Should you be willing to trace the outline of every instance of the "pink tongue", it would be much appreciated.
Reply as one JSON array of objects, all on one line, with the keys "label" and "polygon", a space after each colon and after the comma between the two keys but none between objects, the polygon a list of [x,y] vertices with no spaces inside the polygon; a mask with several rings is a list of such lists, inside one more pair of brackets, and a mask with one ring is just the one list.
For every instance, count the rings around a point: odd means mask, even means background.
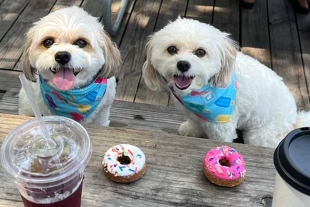
[{"label": "pink tongue", "polygon": [[190,77],[179,76],[175,76],[174,79],[174,81],[177,87],[181,89],[186,88],[191,84],[192,80]]},{"label": "pink tongue", "polygon": [[73,83],[75,80],[75,76],[73,72],[73,70],[66,68],[60,68],[56,73],[53,78],[53,82],[58,89],[63,90],[68,90],[72,87]]}]

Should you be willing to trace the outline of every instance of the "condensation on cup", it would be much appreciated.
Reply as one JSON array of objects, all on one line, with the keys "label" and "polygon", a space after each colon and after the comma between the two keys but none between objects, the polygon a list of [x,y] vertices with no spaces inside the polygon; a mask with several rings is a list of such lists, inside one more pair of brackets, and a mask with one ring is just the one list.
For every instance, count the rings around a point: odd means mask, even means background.
[{"label": "condensation on cup", "polygon": [[7,137],[2,146],[1,153],[3,170],[7,177],[14,181],[17,188],[21,196],[25,207],[81,207],[81,196],[84,174],[84,170],[91,156],[91,143],[88,134],[83,126],[73,120],[64,117],[56,116],[45,116],[43,119],[52,139],[57,143],[56,148],[49,148],[42,134],[37,120],[32,120],[28,121],[14,129]]},{"label": "condensation on cup", "polygon": [[310,207],[310,128],[306,127],[294,130],[287,135],[281,142],[276,149],[274,153],[274,162],[276,170],[277,170],[275,184],[273,195],[272,207]]}]

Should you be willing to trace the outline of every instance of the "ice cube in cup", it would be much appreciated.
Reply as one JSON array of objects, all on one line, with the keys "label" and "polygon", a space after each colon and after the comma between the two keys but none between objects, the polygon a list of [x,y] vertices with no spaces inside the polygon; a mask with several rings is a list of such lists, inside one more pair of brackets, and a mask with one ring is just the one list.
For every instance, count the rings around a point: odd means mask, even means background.
[{"label": "ice cube in cup", "polygon": [[310,150],[310,128],[305,127],[298,129],[294,130],[287,135],[280,143],[276,149],[274,153],[274,162],[276,170],[277,170],[275,184],[273,195],[273,200],[272,207],[310,207],[310,158],[309,154]]},{"label": "ice cube in cup", "polygon": [[88,134],[82,125],[68,118],[57,116],[47,116],[43,118],[51,137],[57,144],[55,148],[49,148],[46,144],[44,137],[42,136],[38,122],[34,119],[26,122],[16,128],[8,135],[3,144],[1,150],[2,164],[4,172],[10,179],[14,181],[22,197],[25,207],[81,207],[81,201],[82,184],[84,175],[84,170],[91,156],[91,144]]}]

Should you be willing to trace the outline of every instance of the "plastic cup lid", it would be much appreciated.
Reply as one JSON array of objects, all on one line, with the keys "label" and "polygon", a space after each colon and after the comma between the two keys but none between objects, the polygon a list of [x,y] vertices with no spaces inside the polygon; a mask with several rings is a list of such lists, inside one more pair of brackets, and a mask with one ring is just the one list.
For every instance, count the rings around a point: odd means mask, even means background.
[{"label": "plastic cup lid", "polygon": [[276,149],[274,155],[274,163],[278,173],[284,180],[298,191],[307,195],[310,195],[310,155],[309,157],[310,149],[310,128],[304,127],[305,128],[296,129],[289,133],[281,142]]},{"label": "plastic cup lid", "polygon": [[44,137],[42,137],[38,123],[36,119],[28,121],[19,126],[12,131],[3,142],[1,153],[1,160],[4,173],[13,180],[22,185],[36,187],[44,185],[46,187],[51,187],[60,183],[63,183],[71,179],[78,174],[83,172],[91,156],[91,143],[88,135],[84,127],[75,121],[65,117],[55,116],[45,116],[43,119],[51,135],[57,144],[57,149],[49,150],[44,149],[45,145]]}]

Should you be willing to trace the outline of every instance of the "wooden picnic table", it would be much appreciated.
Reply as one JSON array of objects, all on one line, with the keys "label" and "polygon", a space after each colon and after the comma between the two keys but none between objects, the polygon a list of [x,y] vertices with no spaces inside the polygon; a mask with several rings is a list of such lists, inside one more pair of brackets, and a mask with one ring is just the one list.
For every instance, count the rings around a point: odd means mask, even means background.
[{"label": "wooden picnic table", "polygon": [[[91,139],[93,151],[91,159],[86,169],[83,189],[82,202],[83,207],[121,206],[148,207],[156,206],[163,207],[171,206],[224,207],[228,206],[243,207],[259,207],[263,206],[262,199],[271,196],[273,191],[275,175],[275,169],[273,163],[273,153],[274,149],[261,147],[255,147],[243,144],[229,143],[229,145],[235,148],[242,153],[247,164],[247,176],[244,182],[239,186],[232,188],[219,187],[209,182],[205,177],[202,170],[202,163],[206,152],[212,148],[219,146],[226,145],[227,143],[204,139],[188,137],[184,137],[167,133],[135,130],[131,129],[112,127],[104,127],[92,125],[85,125]],[[147,170],[145,175],[140,179],[132,183],[126,184],[121,184],[111,181],[104,175],[102,165],[102,157],[106,150],[113,146],[122,143],[126,143],[134,145],[140,148],[146,155]],[[13,183],[4,175],[0,165],[0,206],[13,207],[18,207],[23,206],[21,198]],[[18,125],[32,118],[23,116],[4,114],[0,114],[0,144],[1,146],[8,133]]]}]

